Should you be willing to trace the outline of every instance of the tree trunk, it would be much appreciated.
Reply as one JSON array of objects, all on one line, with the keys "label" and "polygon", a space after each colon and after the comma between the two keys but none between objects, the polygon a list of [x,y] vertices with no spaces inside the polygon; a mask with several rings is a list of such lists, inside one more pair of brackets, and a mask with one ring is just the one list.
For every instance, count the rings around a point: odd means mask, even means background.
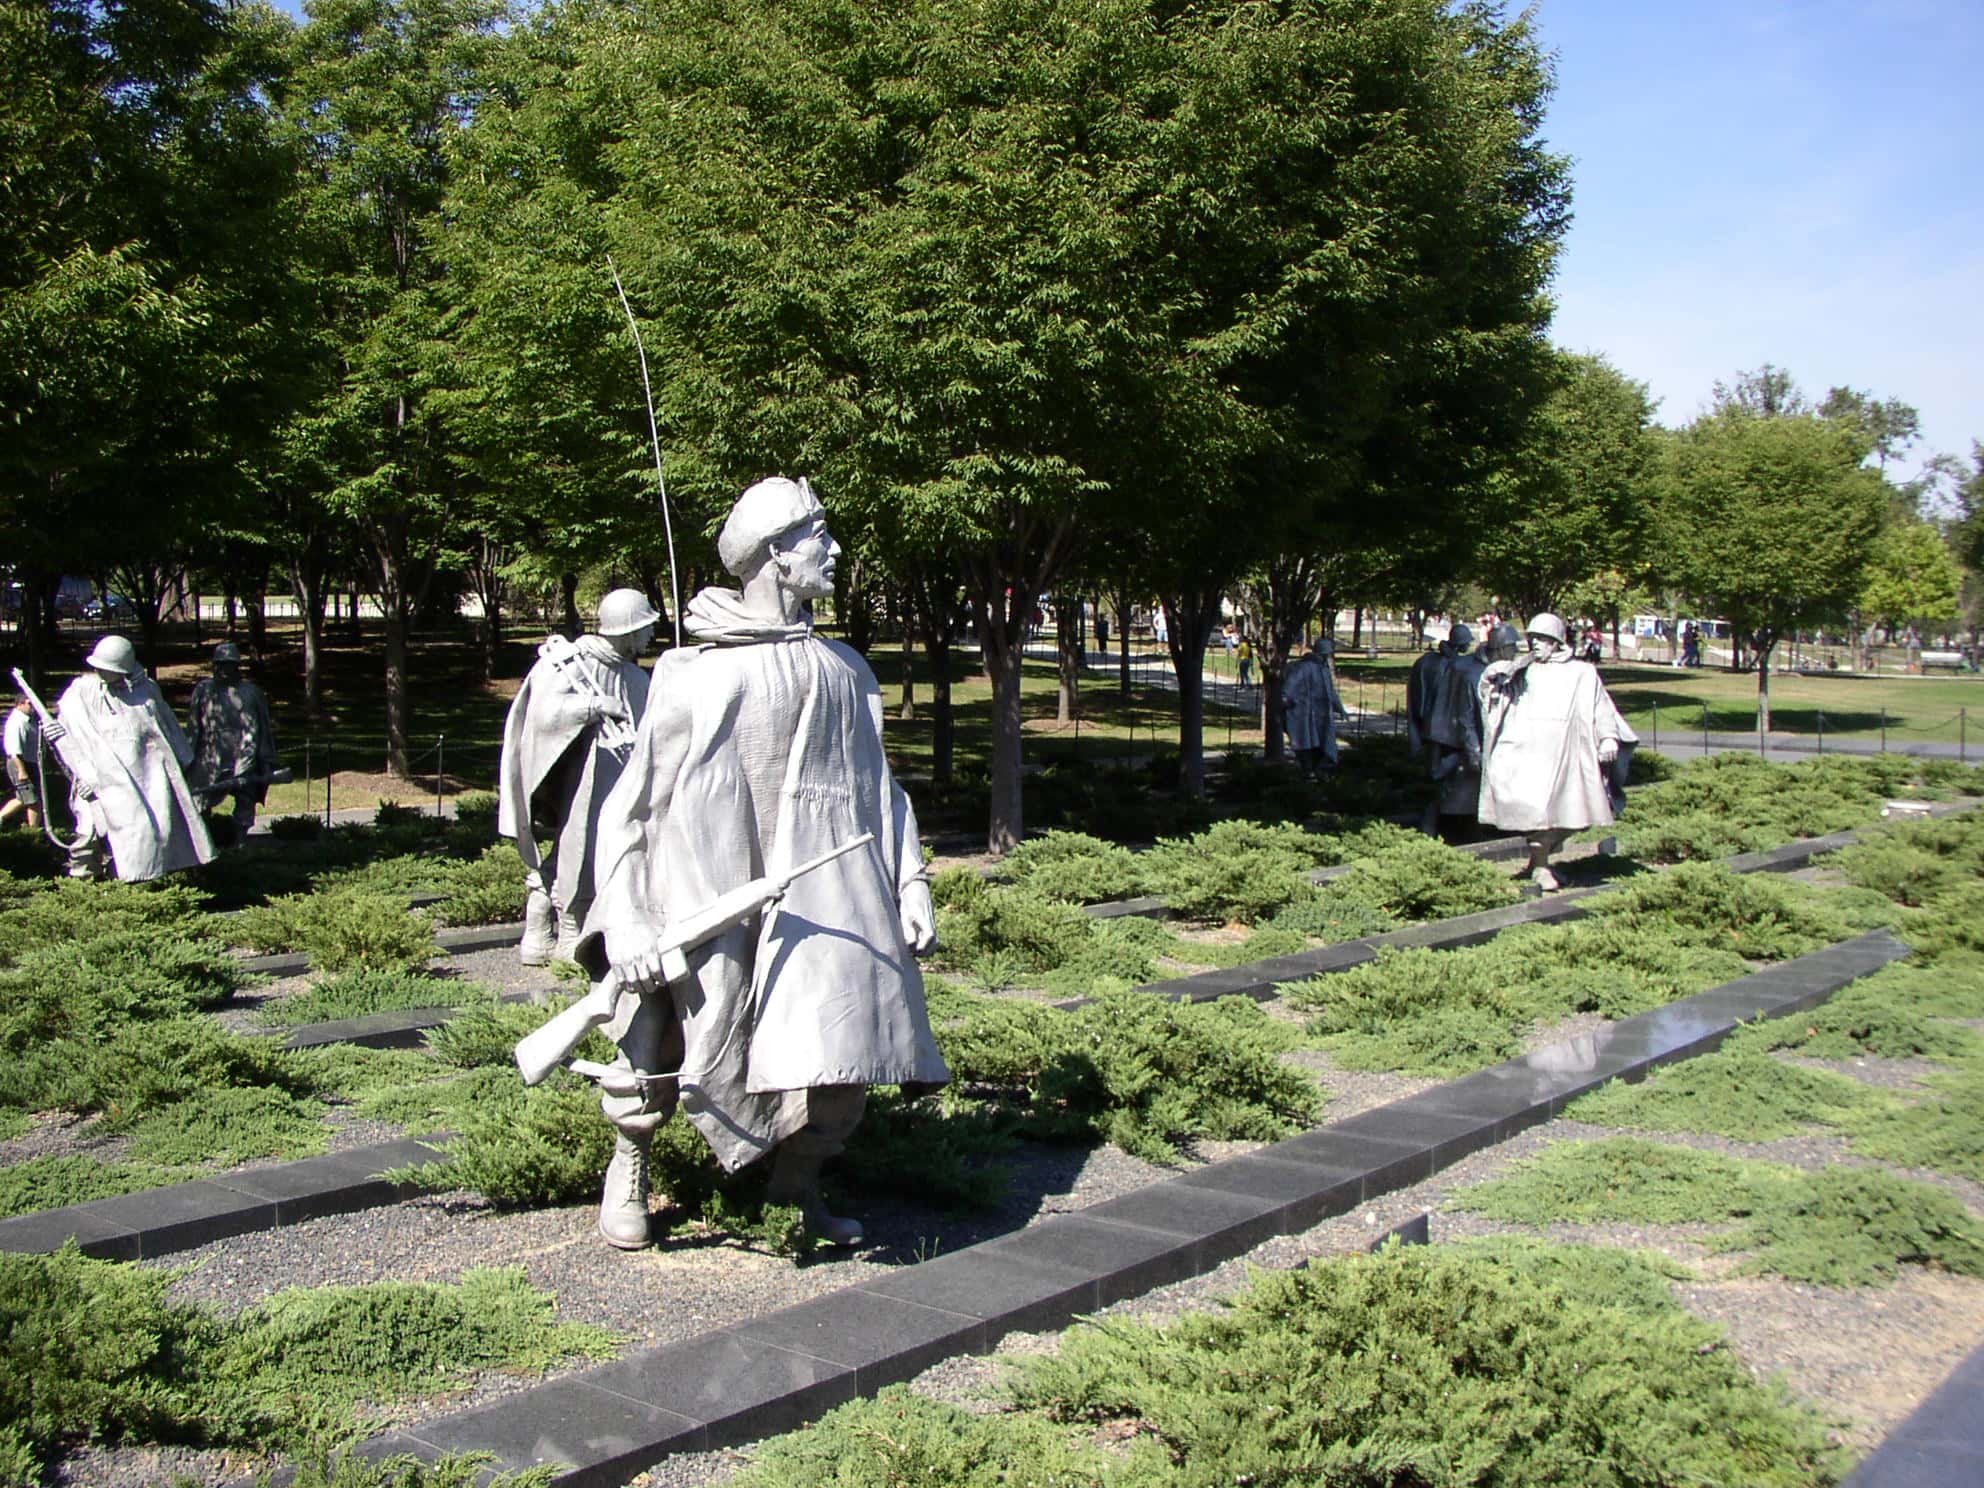
[{"label": "tree trunk", "polygon": [[905,722],[915,718],[915,691],[913,670],[915,650],[916,628],[913,622],[914,605],[906,592],[899,588],[891,588],[891,602],[898,612],[896,617],[900,627],[901,653],[901,678],[898,717]]},{"label": "tree trunk", "polygon": [[584,633],[584,626],[578,610],[576,598],[578,574],[568,571],[560,575],[561,630],[567,640],[575,640]]},{"label": "tree trunk", "polygon": [[921,638],[931,671],[932,773],[934,783],[947,784],[954,778],[955,728],[950,675],[951,632],[954,613],[956,586],[953,574],[946,571],[936,576],[915,568],[905,589],[906,625],[913,624]]},{"label": "tree trunk", "polygon": [[1073,721],[1078,706],[1082,664],[1085,656],[1085,641],[1082,602],[1079,597],[1062,597],[1054,601],[1057,630],[1058,695],[1057,704],[1057,722],[1065,726]]},{"label": "tree trunk", "polygon": [[1360,604],[1353,609],[1353,629],[1350,646],[1353,651],[1361,649],[1364,620],[1364,607]]},{"label": "tree trunk", "polygon": [[1020,844],[1024,830],[1022,779],[1023,737],[1021,695],[1023,644],[1003,633],[1006,627],[989,625],[982,628],[988,669],[993,681],[991,782],[987,846],[993,856],[1002,856]]},{"label": "tree trunk", "polygon": [[391,523],[374,534],[385,635],[386,773],[395,780],[411,779],[410,737],[411,711],[406,676],[409,598],[406,583],[405,531]]},{"label": "tree trunk", "polygon": [[1204,661],[1224,585],[1163,598],[1169,633],[1167,642],[1180,695],[1179,750],[1179,785],[1187,795],[1201,799],[1205,796],[1204,733]]},{"label": "tree trunk", "polygon": [[1776,640],[1774,628],[1766,627],[1758,630],[1755,640],[1758,676],[1758,718],[1760,734],[1767,736],[1770,729],[1769,668],[1769,653]]},{"label": "tree trunk", "polygon": [[1114,591],[1112,597],[1116,612],[1118,663],[1118,695],[1127,700],[1131,694],[1131,670],[1130,661],[1131,625],[1130,618],[1132,602],[1126,577]]},{"label": "tree trunk", "polygon": [[46,697],[48,691],[47,676],[50,641],[54,618],[54,599],[57,579],[36,566],[22,569],[23,589],[23,607],[20,620],[26,654],[27,674],[32,685]]}]

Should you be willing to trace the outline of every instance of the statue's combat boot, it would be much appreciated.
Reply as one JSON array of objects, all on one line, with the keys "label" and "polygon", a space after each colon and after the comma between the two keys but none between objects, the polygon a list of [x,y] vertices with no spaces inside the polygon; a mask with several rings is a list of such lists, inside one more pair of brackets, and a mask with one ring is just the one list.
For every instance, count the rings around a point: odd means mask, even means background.
[{"label": "statue's combat boot", "polygon": [[833,1215],[827,1209],[819,1189],[819,1175],[826,1155],[804,1149],[804,1138],[797,1147],[793,1138],[788,1138],[778,1149],[764,1199],[769,1204],[797,1206],[801,1210],[808,1233],[818,1241],[840,1247],[860,1245],[866,1232],[858,1221]]},{"label": "statue's combat boot", "polygon": [[615,1151],[605,1176],[598,1226],[600,1234],[614,1247],[631,1250],[644,1248],[650,1244],[649,1211],[650,1178],[649,1161],[652,1132],[633,1137],[623,1132],[616,1136]]},{"label": "statue's combat boot", "polygon": [[529,892],[525,912],[525,930],[519,946],[519,959],[523,965],[541,966],[549,963],[556,949],[557,937],[556,911],[550,896],[545,890],[533,887]]}]

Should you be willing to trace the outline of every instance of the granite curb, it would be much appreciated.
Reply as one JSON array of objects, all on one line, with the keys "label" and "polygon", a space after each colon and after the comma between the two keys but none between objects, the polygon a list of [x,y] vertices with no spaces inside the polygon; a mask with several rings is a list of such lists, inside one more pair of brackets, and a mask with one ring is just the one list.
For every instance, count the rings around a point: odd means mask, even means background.
[{"label": "granite curb", "polygon": [[221,1174],[213,1177],[0,1220],[0,1252],[50,1252],[73,1240],[86,1256],[116,1260],[150,1259],[237,1235],[282,1227],[329,1215],[382,1206],[424,1191],[418,1185],[394,1183],[382,1175],[396,1168],[440,1160],[446,1135],[405,1139],[299,1161]]},{"label": "granite curb", "polygon": [[1205,1272],[1277,1235],[1295,1233],[1443,1168],[1558,1114],[1569,1101],[1613,1079],[1637,1080],[1659,1065],[1711,1049],[1745,1019],[1793,1013],[1909,952],[1886,931],[1877,931],[1382,1107],[1074,1213],[1056,1214],[1015,1232],[687,1342],[649,1349],[475,1409],[404,1428],[360,1449],[370,1458],[405,1453],[427,1460],[464,1450],[492,1452],[501,1471],[552,1465],[565,1488],[611,1488],[668,1454],[736,1445],[794,1428],[847,1401],[912,1377],[944,1357],[987,1351],[1009,1331],[1055,1329],[1114,1301]]},{"label": "granite curb", "polygon": [[1920,1406],[1894,1429],[1882,1444],[1844,1481],[1841,1488],[1955,1488],[1959,1485],[1984,1483],[1984,1348],[1979,1348]]}]

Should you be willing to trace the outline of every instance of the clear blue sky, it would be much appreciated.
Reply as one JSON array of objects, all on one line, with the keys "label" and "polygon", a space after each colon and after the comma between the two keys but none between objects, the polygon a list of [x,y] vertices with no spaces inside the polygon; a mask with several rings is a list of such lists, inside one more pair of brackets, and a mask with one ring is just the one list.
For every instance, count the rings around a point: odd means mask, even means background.
[{"label": "clear blue sky", "polygon": [[[1814,399],[1841,383],[1918,407],[1925,434],[1907,464],[1937,449],[1967,456],[1973,438],[1984,439],[1984,118],[1984,0],[1536,0],[1539,33],[1558,59],[1558,91],[1544,131],[1552,147],[1573,157],[1575,218],[1558,275],[1556,340],[1573,350],[1599,351],[1654,392],[1663,422],[1685,423],[1704,406],[1714,382],[1769,361],[1789,370]],[[298,14],[301,0],[276,0]]]},{"label": "clear blue sky", "polygon": [[1653,390],[1667,424],[1692,419],[1717,380],[1770,361],[1790,371],[1813,398],[1842,383],[1918,407],[1925,434],[1913,457],[1938,449],[1967,456],[1972,438],[1984,439],[1984,132],[1984,5],[1977,0],[1732,0],[1722,5],[1700,0],[1538,0],[1537,28],[1557,57],[1558,92],[1545,127],[1550,146],[1573,157],[1575,217],[1557,279],[1556,339],[1570,349],[1599,351]]}]

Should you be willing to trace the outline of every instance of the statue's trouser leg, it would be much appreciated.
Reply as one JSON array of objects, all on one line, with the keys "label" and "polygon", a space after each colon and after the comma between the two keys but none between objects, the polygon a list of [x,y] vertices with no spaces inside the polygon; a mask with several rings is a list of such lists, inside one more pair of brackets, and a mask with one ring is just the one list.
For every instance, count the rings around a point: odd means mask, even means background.
[{"label": "statue's trouser leg", "polygon": [[767,1203],[797,1205],[803,1212],[809,1232],[817,1239],[836,1245],[858,1245],[865,1235],[859,1222],[829,1213],[818,1188],[822,1164],[841,1152],[865,1111],[866,1087],[859,1085],[817,1086],[807,1091],[808,1123],[779,1144],[766,1194]]},{"label": "statue's trouser leg", "polygon": [[[649,1156],[654,1132],[673,1114],[678,1096],[673,1082],[656,1081],[643,1096],[601,1096],[602,1111],[616,1130],[615,1153],[605,1176],[598,1230],[608,1242],[622,1249],[639,1249],[649,1244]],[[619,1036],[620,1053],[614,1067],[651,1074],[678,1070],[683,1053],[682,1035],[666,992],[641,999],[626,1031]]]},{"label": "statue's trouser leg", "polygon": [[570,905],[556,905],[557,917],[556,957],[569,960],[575,958],[585,919],[590,907],[590,900],[575,900]]},{"label": "statue's trouser leg", "polygon": [[237,793],[234,797],[234,809],[232,821],[234,845],[243,844],[256,820],[257,804],[255,791]]},{"label": "statue's trouser leg", "polygon": [[1557,877],[1548,865],[1548,859],[1561,848],[1571,834],[1565,829],[1549,829],[1525,834],[1529,850],[1528,868],[1531,879],[1548,892],[1560,886]]},{"label": "statue's trouser leg", "polygon": [[541,871],[526,874],[527,899],[525,910],[525,930],[519,945],[519,960],[526,965],[545,965],[551,959],[556,943],[556,918],[552,899],[544,887]]},{"label": "statue's trouser leg", "polygon": [[68,851],[67,873],[70,878],[90,879],[102,876],[105,864],[103,839],[97,833],[94,814],[89,803],[72,796],[72,806],[76,824],[76,837]]}]

